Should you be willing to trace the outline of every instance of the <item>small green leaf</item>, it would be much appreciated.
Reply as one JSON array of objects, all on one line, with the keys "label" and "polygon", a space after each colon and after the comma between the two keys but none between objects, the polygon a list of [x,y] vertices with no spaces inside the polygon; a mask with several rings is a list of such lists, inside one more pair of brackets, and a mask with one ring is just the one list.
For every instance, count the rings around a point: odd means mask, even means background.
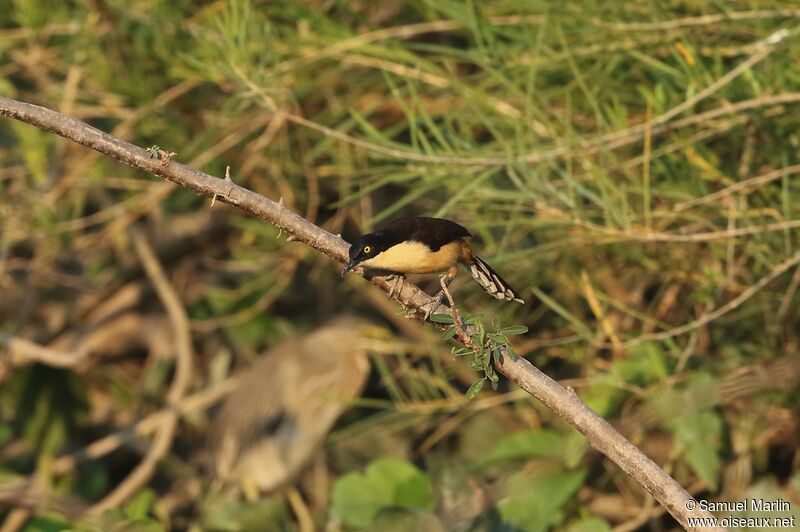
[{"label": "small green leaf", "polygon": [[433,314],[430,318],[431,321],[435,323],[446,324],[453,324],[454,322],[453,317],[448,314],[438,313],[440,314]]},{"label": "small green leaf", "polygon": [[513,349],[512,345],[508,345],[506,346],[507,350],[507,353],[510,357],[512,361],[516,361],[518,357],[518,356]]},{"label": "small green leaf", "polygon": [[473,325],[478,322],[481,316],[480,314],[476,314],[468,316],[462,320],[465,325]]},{"label": "small green leaf", "polygon": [[501,349],[497,348],[496,348],[492,350],[492,357],[494,362],[498,364],[502,362],[503,355]]},{"label": "small green leaf", "polygon": [[455,327],[449,327],[442,335],[443,340],[448,340],[454,337],[456,333],[456,331]]},{"label": "small green leaf", "polygon": [[529,328],[523,325],[518,325],[514,326],[510,326],[505,328],[501,330],[502,333],[508,335],[519,335],[527,333]]},{"label": "small green leaf", "polygon": [[482,389],[484,385],[486,378],[481,378],[473,383],[469,388],[466,393],[466,398],[472,399],[478,395]]}]

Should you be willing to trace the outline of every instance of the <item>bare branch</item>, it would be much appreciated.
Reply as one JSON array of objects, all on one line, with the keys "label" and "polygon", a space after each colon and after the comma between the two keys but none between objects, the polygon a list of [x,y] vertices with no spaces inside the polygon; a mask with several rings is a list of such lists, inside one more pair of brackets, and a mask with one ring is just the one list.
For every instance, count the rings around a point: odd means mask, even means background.
[{"label": "bare branch", "polygon": [[165,407],[139,420],[133,425],[102,437],[79,451],[56,458],[53,463],[53,472],[57,474],[65,474],[84,462],[101,458],[139,437],[148,435],[154,432],[163,424],[165,419],[176,412],[180,416],[187,416],[208,408],[222,399],[235,389],[238,383],[239,377],[229,377],[229,378],[207,389],[187,397],[174,405]]},{"label": "bare branch", "polygon": [[134,246],[147,274],[166,310],[174,330],[176,367],[175,375],[167,398],[170,403],[175,403],[181,400],[186,393],[190,383],[193,370],[194,358],[189,318],[183,305],[170,283],[152,248],[141,233],[137,231],[132,231]]},{"label": "bare branch", "polygon": [[[172,287],[152,248],[138,231],[133,230],[132,235],[135,248],[145,270],[167,311],[175,331],[175,348],[176,370],[167,398],[170,404],[175,404],[183,398],[190,383],[194,359],[189,321],[186,311]],[[169,452],[177,430],[178,414],[171,409],[161,420],[150,448],[142,460],[114,490],[90,508],[89,514],[101,514],[104,510],[116,507],[146,484],[155,472],[158,461]],[[166,165],[172,156],[172,152],[168,152],[162,162]]]},{"label": "bare branch", "polygon": [[64,352],[40,345],[25,339],[4,333],[0,332],[0,349],[6,350],[10,356],[11,365],[19,365],[25,363],[37,362],[51,366],[64,368],[74,366],[84,360],[87,354],[84,350],[80,350],[72,352]]},{"label": "bare branch", "polygon": [[[46,129],[115,158],[131,166],[154,174],[208,197],[217,195],[218,199],[234,205],[271,223],[293,235],[297,241],[304,243],[340,262],[345,262],[349,245],[338,236],[332,235],[281,205],[244,188],[185,166],[172,160],[164,161],[150,158],[146,150],[111,136],[82,122],[42,107],[0,97],[0,114]],[[714,518],[710,513],[699,509],[690,512],[686,507],[692,496],[642,452],[627,440],[607,422],[581,402],[575,392],[566,389],[521,357],[512,360],[510,356],[503,356],[496,368],[530,394],[536,397],[584,435],[593,446],[622,468],[664,506],[682,526],[688,527],[688,518]],[[429,301],[429,296],[407,281],[393,297],[407,306],[418,309]],[[372,282],[388,293],[392,286],[382,278],[374,278]],[[449,313],[448,308],[442,304],[434,313]],[[703,530],[722,530],[717,528],[708,527]]]}]

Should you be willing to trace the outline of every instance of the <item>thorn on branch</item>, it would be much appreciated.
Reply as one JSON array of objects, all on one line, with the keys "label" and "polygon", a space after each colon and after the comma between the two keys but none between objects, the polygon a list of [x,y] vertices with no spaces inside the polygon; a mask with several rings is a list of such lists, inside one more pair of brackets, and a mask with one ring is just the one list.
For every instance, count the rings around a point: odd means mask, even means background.
[{"label": "thorn on branch", "polygon": [[[230,189],[226,192],[225,197],[230,197],[230,193],[232,192],[233,188],[233,182],[230,175],[230,166],[226,164],[225,176],[224,181],[230,183]],[[210,206],[213,207],[219,194],[214,194],[212,197],[212,201]]]}]

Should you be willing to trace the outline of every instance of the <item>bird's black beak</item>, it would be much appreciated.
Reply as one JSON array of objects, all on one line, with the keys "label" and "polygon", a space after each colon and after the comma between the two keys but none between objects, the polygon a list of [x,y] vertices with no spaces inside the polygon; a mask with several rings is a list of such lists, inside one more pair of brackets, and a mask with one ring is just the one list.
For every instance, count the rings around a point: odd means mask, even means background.
[{"label": "bird's black beak", "polygon": [[357,266],[355,259],[349,261],[342,271],[341,274],[342,277],[349,271],[353,269]]}]

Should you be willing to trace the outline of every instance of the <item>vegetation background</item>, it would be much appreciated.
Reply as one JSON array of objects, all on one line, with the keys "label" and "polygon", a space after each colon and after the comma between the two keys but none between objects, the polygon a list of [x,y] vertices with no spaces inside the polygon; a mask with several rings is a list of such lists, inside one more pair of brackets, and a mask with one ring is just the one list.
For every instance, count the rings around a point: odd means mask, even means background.
[{"label": "vegetation background", "polygon": [[[495,302],[465,277],[454,284],[461,311],[530,330],[514,340],[516,350],[580,395],[699,499],[730,501],[753,497],[791,501],[790,515],[800,515],[800,357],[798,353],[800,261],[800,113],[800,4],[777,0],[585,1],[210,1],[206,2],[13,0],[0,9],[0,94],[60,110],[140,146],[158,145],[186,164],[221,177],[229,164],[234,181],[286,205],[329,230],[350,237],[401,214],[444,216],[468,226],[483,256],[523,294],[525,306]],[[193,398],[249,367],[259,355],[285,339],[302,336],[342,313],[358,314],[392,331],[372,351],[368,385],[291,486],[259,498],[222,493],[212,483],[206,443],[214,410],[207,404],[183,416],[169,448],[144,483],[108,515],[132,529],[292,530],[297,528],[459,530],[663,530],[677,526],[644,492],[537,401],[504,382],[469,401],[464,393],[477,376],[437,333],[402,318],[402,311],[359,277],[339,278],[338,265],[297,243],[287,243],[272,226],[131,169],[32,126],[0,121],[0,369],[0,481],[34,478],[50,503],[23,510],[19,497],[0,501],[6,529],[59,530],[92,526],[70,515],[69,504],[93,504],[121,483],[153,445],[150,436],[119,432],[165,407],[172,373],[173,325],[135,248],[134,228],[147,238],[188,316],[196,368],[188,390]],[[34,363],[10,347],[20,339],[55,350],[62,362]],[[109,454],[84,459],[90,442],[121,433]],[[762,42],[783,27],[790,33],[774,47]]]}]

